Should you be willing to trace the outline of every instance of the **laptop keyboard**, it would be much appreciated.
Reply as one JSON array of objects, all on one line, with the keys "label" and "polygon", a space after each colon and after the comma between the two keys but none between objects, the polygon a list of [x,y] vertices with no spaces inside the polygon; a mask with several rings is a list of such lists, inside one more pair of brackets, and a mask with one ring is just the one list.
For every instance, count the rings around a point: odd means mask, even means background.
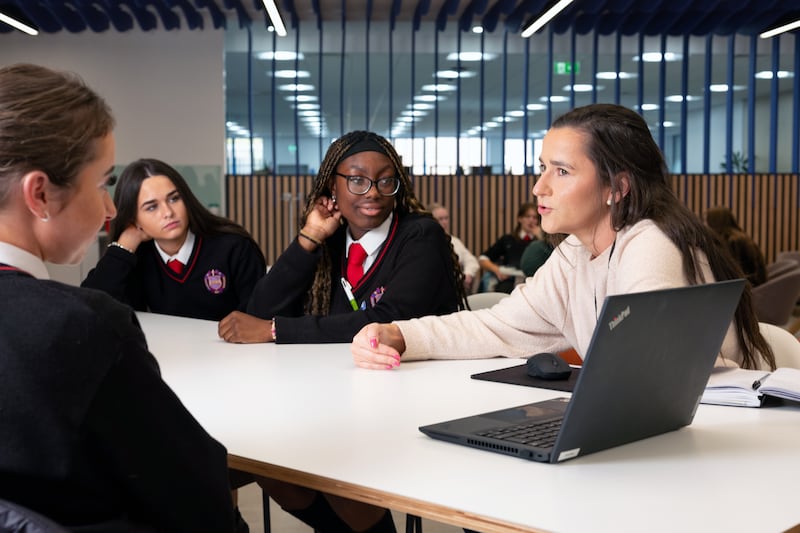
[{"label": "laptop keyboard", "polygon": [[523,444],[536,447],[552,447],[560,430],[562,418],[540,422],[519,424],[508,426],[477,432],[479,436],[502,440],[519,444]]}]

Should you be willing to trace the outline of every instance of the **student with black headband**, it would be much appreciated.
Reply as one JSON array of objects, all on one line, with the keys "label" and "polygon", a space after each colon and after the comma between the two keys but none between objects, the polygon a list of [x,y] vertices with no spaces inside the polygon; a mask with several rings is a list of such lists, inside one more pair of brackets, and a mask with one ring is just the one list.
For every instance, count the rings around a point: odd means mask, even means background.
[{"label": "student with black headband", "polygon": [[229,342],[325,343],[350,341],[359,329],[370,322],[410,318],[432,314],[448,314],[466,305],[462,274],[448,237],[439,225],[418,201],[397,153],[388,141],[375,133],[355,130],[332,143],[322,163],[306,206],[301,228],[297,236],[255,288],[247,308],[247,314],[234,312],[219,323],[219,335]]},{"label": "student with black headband", "polygon": [[[255,288],[248,306],[248,313],[234,312],[219,323],[219,335],[228,342],[249,343],[259,342],[300,343],[350,342],[360,328],[371,322],[449,313],[466,306],[466,298],[462,274],[448,236],[436,221],[419,203],[397,153],[386,139],[372,132],[354,131],[332,142],[322,163],[307,204],[298,235]],[[320,531],[348,531],[393,532],[395,528],[390,512],[382,508],[269,479],[258,479],[259,484],[283,509]]]}]

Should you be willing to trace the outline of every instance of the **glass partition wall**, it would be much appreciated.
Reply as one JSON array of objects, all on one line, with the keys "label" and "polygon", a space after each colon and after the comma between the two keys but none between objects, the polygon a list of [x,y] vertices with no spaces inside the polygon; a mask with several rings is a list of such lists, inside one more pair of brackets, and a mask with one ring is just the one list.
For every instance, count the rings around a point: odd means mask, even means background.
[{"label": "glass partition wall", "polygon": [[347,130],[370,129],[391,139],[413,174],[536,174],[540,141],[552,119],[571,108],[594,102],[615,102],[639,111],[649,123],[673,173],[798,172],[800,93],[798,37],[789,33],[765,40],[752,36],[653,36],[542,31],[528,39],[500,30],[492,32],[462,31],[454,23],[441,32],[434,23],[369,22],[302,21],[283,38],[263,28],[227,28],[225,53],[228,174],[314,175],[329,143]]}]

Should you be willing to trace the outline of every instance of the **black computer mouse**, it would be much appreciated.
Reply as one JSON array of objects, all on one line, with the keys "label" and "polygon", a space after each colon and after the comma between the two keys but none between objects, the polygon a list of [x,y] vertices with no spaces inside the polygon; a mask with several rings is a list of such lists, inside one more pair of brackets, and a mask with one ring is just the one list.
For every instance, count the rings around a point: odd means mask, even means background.
[{"label": "black computer mouse", "polygon": [[544,352],[531,356],[527,361],[527,374],[532,377],[545,380],[565,380],[569,378],[572,370],[568,363],[561,357],[555,354]]}]

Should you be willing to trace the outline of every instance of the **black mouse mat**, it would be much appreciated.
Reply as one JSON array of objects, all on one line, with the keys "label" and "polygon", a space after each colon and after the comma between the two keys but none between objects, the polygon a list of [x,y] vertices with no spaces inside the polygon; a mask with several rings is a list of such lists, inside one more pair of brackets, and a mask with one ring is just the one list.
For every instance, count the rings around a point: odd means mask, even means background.
[{"label": "black mouse mat", "polygon": [[527,386],[568,392],[572,392],[580,372],[580,368],[573,368],[570,377],[566,380],[546,380],[529,376],[527,373],[527,365],[524,364],[498,370],[484,372],[471,375],[471,378],[475,379]]}]

